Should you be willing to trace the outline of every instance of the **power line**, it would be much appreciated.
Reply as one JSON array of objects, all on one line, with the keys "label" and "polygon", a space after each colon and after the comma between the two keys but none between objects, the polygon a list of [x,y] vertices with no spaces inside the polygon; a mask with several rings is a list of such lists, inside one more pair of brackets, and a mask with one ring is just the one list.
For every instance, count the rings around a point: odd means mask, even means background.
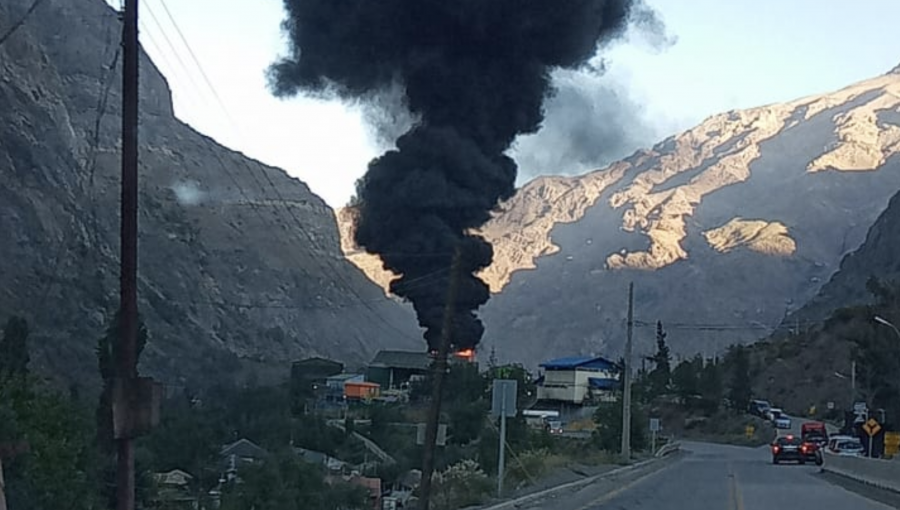
[{"label": "power line", "polygon": [[0,38],[0,47],[25,23],[30,16],[36,9],[44,0],[34,0],[34,1],[22,17],[7,30]]},{"label": "power line", "polygon": [[[102,118],[105,114],[113,80],[111,78],[121,51],[121,47],[117,46],[111,63],[105,70],[101,70],[100,81],[102,92],[97,104],[97,114],[93,123],[94,130],[89,145],[88,170],[89,175],[88,182],[88,189],[84,191],[92,205],[92,226],[96,228],[96,210],[94,202],[94,175],[96,164],[96,156],[99,144],[99,134]],[[52,268],[49,274],[54,276],[47,278],[45,288],[38,293],[39,297],[38,305],[45,303],[55,282],[59,280],[59,270],[63,252],[67,245],[69,238],[76,229],[74,222],[63,236],[54,254]],[[108,52],[113,43],[111,27],[108,25],[106,34],[104,54]],[[37,315],[48,307],[38,306],[34,308]],[[41,1],[37,0],[32,6],[32,10]]]},{"label": "power line", "polygon": [[[315,238],[305,230],[302,223],[291,208],[287,206],[287,202],[265,168],[258,162],[254,161],[259,172],[255,172],[249,165],[247,161],[242,158],[240,161],[262,191],[263,187],[256,177],[256,173],[261,173],[278,198],[283,208],[292,219],[300,233],[304,235],[309,243],[314,246]],[[336,268],[329,259],[324,259],[325,265],[346,289],[358,301],[380,322],[395,332],[407,337],[412,338],[409,334],[398,328],[386,320],[363,299],[358,292],[343,276],[340,268]],[[221,109],[232,124],[232,127],[239,136],[241,132],[231,117],[214,86],[208,78],[201,64],[168,9],[164,6],[171,22],[181,37],[198,70],[204,78],[213,95],[217,100]],[[323,269],[319,259],[312,257],[312,261]],[[240,190],[240,185],[236,184]]]}]

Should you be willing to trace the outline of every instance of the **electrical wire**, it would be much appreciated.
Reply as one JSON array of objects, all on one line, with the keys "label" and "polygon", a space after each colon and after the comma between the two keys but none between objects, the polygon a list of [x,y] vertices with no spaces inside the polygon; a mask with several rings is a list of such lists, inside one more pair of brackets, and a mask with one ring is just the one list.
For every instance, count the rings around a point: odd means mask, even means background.
[{"label": "electrical wire", "polygon": [[22,17],[7,30],[0,38],[0,47],[23,25],[37,8],[44,0],[34,0],[34,1]]},{"label": "electrical wire", "polygon": [[[358,302],[362,303],[365,309],[382,324],[394,332],[411,339],[414,337],[389,322],[372,307],[371,303],[366,302],[354,287],[343,276],[342,269],[334,266],[329,259],[322,259],[312,258],[313,264],[318,264],[320,269],[330,270],[332,274]],[[256,182],[258,187],[263,191],[263,185],[259,183],[256,174],[261,173],[279,200],[275,203],[279,203],[294,223],[298,232],[304,236],[311,246],[315,246],[315,238],[307,232],[302,223],[291,208],[287,206],[288,202],[281,193],[280,189],[274,182],[266,169],[258,162],[254,161],[258,171],[253,170],[246,159],[241,158],[240,163],[250,174]],[[219,108],[223,110],[226,116],[232,123],[232,128],[241,135],[240,130],[233,121],[214,86],[208,79],[202,65],[191,48],[171,13],[167,10],[170,20],[177,31],[181,36],[184,44],[193,60],[197,70],[204,76],[213,96],[219,103]],[[236,187],[241,188],[234,178]],[[322,267],[323,260],[326,267]],[[416,342],[422,339],[416,338]]]},{"label": "electrical wire", "polygon": [[[117,46],[110,64],[105,70],[101,70],[100,83],[102,92],[97,104],[97,113],[93,123],[94,131],[90,139],[88,151],[88,188],[84,193],[89,197],[89,201],[94,205],[94,174],[96,163],[96,156],[99,145],[99,134],[102,118],[105,114],[112,83],[111,78],[119,57],[121,48]],[[47,301],[54,284],[60,280],[59,272],[63,253],[71,235],[77,230],[74,221],[70,228],[66,230],[53,256],[52,268],[48,274],[53,276],[46,279],[46,283],[42,291],[38,292],[39,299],[33,309],[37,310],[36,315],[49,308],[40,305]],[[108,26],[105,41],[104,55],[108,52],[113,43],[111,26]],[[96,227],[96,208],[92,205],[92,222]]]},{"label": "electrical wire", "polygon": [[[359,302],[379,321],[393,331],[413,340],[412,336],[388,322],[367,302],[360,296],[353,286],[344,279],[341,273],[341,268],[335,268],[328,259],[324,259],[329,268],[324,268],[321,264],[321,259],[309,256],[308,260],[319,266],[320,274],[324,274],[330,271],[353,296]],[[267,181],[278,197],[281,205],[291,217],[299,232],[303,234],[311,245],[315,246],[315,240],[304,228],[301,222],[291,209],[287,207],[287,202],[266,171],[257,163]],[[234,175],[228,169],[216,150],[211,150],[214,156],[248,205],[259,214],[261,219],[265,222],[265,218],[260,211],[257,204],[249,198]],[[183,59],[181,59],[162,25],[157,23],[163,34],[164,39],[169,42],[170,47],[176,54],[176,58],[185,70],[189,73]],[[256,174],[242,157],[240,162],[251,175],[261,192],[264,188],[257,178]],[[202,66],[182,34],[182,39],[191,55],[198,70],[205,76]],[[212,85],[207,78],[207,84],[211,89],[214,97],[220,97]],[[311,276],[304,265],[299,266],[304,275]],[[169,11],[170,20],[175,23],[174,19]],[[180,28],[175,24],[176,30],[181,34]],[[208,143],[212,144],[211,140],[204,138]],[[224,109],[224,105],[220,102],[220,108]],[[225,110],[226,117],[232,119]],[[191,80],[192,84],[196,87],[196,82]],[[422,340],[415,337],[416,342]]]}]

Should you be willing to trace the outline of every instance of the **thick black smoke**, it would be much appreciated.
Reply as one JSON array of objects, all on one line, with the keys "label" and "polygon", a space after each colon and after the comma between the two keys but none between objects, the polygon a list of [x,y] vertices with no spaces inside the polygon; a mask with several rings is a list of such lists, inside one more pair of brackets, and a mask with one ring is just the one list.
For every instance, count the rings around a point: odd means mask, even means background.
[{"label": "thick black smoke", "polygon": [[518,134],[535,132],[541,125],[543,101],[550,90],[550,72],[556,68],[574,68],[585,64],[595,53],[599,44],[623,34],[634,7],[629,0],[285,0],[291,55],[271,67],[275,92],[283,96],[300,92],[329,93],[356,100],[400,84],[405,89],[406,106],[420,121],[397,140],[397,148],[372,161],[358,194],[361,201],[356,236],[358,244],[381,256],[385,267],[403,276],[391,284],[393,292],[412,301],[430,347],[438,347],[454,251],[460,249],[462,274],[453,326],[453,343],[457,350],[476,346],[484,331],[475,311],[489,299],[488,287],[473,274],[491,263],[492,247],[482,238],[469,233],[486,222],[498,202],[513,195],[517,165],[504,153]]}]

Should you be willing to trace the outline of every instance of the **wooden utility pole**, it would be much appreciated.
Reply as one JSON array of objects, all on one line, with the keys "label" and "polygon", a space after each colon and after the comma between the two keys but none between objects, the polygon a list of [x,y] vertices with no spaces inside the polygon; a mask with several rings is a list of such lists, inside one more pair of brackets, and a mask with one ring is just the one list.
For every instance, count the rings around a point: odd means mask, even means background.
[{"label": "wooden utility pole", "polygon": [[5,479],[3,469],[3,457],[11,458],[29,451],[29,444],[26,442],[19,442],[17,443],[10,443],[0,444],[0,510],[7,510],[7,505],[5,493]]},{"label": "wooden utility pole", "polygon": [[5,497],[5,482],[3,470],[2,456],[0,456],[0,510],[7,510],[6,498]]},{"label": "wooden utility pole", "polygon": [[[138,66],[139,53],[138,32],[138,0],[124,0],[122,45],[123,49],[123,84],[121,150],[121,180],[120,267],[120,335],[116,351],[118,384],[123,391],[119,393],[120,401],[114,403],[124,423],[128,423],[132,417],[131,402],[137,377],[137,335],[138,329],[137,302],[138,140]],[[135,494],[134,445],[131,431],[126,430],[123,434],[116,434],[117,452],[117,510],[135,510]]]},{"label": "wooden utility pole", "polygon": [[452,328],[459,285],[461,256],[461,249],[457,247],[452,260],[441,334],[441,338],[433,365],[432,399],[426,424],[422,469],[422,476],[420,484],[420,496],[419,509],[428,510],[430,502],[431,480],[434,469],[434,458],[440,414],[443,381],[447,368],[447,360],[453,335]]},{"label": "wooden utility pole", "polygon": [[624,461],[628,461],[631,456],[630,439],[631,417],[631,366],[633,330],[633,282],[629,283],[628,301],[627,324],[627,335],[625,348],[623,372],[622,376],[623,384],[623,406],[622,429],[621,455]]}]

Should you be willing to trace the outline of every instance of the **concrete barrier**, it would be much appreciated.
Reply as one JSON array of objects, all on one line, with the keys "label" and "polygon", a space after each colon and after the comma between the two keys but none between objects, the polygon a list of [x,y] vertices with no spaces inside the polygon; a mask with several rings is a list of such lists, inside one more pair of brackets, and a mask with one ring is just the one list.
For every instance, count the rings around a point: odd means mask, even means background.
[{"label": "concrete barrier", "polygon": [[875,487],[900,493],[900,460],[890,460],[872,459],[861,457],[849,457],[829,454],[825,454],[822,470],[840,475]]}]

